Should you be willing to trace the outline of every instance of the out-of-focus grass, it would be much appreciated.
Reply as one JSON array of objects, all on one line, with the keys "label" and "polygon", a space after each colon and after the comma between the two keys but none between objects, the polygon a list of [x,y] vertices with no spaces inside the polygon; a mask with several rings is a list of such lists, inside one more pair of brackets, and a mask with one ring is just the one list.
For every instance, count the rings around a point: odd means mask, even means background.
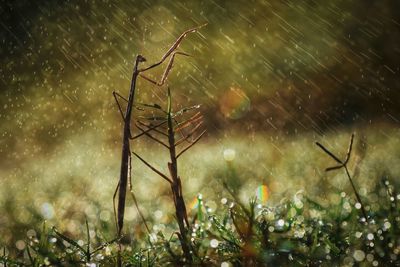
[{"label": "out-of-focus grass", "polygon": [[[362,222],[360,212],[353,198],[345,193],[335,194],[337,200],[322,205],[303,193],[299,192],[275,205],[263,205],[256,199],[251,199],[247,202],[241,202],[233,192],[211,207],[212,200],[198,197],[198,203],[190,217],[193,221],[191,235],[194,263],[198,265],[215,266],[333,266],[349,266],[361,264],[363,266],[393,266],[397,263],[400,252],[399,227],[400,214],[399,205],[400,195],[396,195],[396,189],[387,178],[370,190],[378,196],[380,201],[373,207],[368,200],[366,206],[370,217],[367,224]],[[0,262],[9,266],[23,265],[36,266],[50,265],[75,266],[79,264],[87,266],[115,266],[117,255],[117,246],[114,240],[108,240],[102,236],[102,231],[89,223],[84,223],[85,233],[80,234],[81,239],[75,239],[61,233],[56,228],[49,229],[44,226],[41,231],[26,239],[27,247],[23,248],[22,240],[17,242],[22,251],[17,259],[4,250],[0,258]],[[148,237],[136,236],[136,240],[124,239],[122,257],[125,266],[167,266],[182,265],[178,239],[165,229],[171,225],[163,223],[160,218],[154,220],[154,225]]]},{"label": "out-of-focus grass", "polygon": [[[342,171],[326,173],[323,170],[334,162],[314,145],[314,141],[320,141],[333,151],[344,157],[351,132],[344,131],[338,134],[329,134],[325,136],[316,136],[309,134],[293,136],[261,134],[226,135],[217,137],[209,136],[189,154],[183,156],[179,164],[184,188],[184,195],[188,203],[192,203],[198,192],[202,194],[211,209],[216,209],[221,199],[229,196],[223,185],[224,180],[245,204],[256,192],[258,186],[264,184],[269,187],[269,198],[266,205],[272,207],[290,198],[299,191],[323,205],[336,205],[341,201],[340,192],[345,192],[350,198],[354,199],[348,180]],[[102,142],[94,136],[81,136],[64,143],[57,153],[37,158],[32,162],[24,162],[18,172],[2,173],[3,177],[0,198],[0,239],[2,245],[6,245],[11,252],[22,255],[26,237],[37,234],[45,219],[48,226],[56,226],[61,232],[78,239],[85,236],[84,221],[87,217],[92,230],[91,235],[101,234],[104,239],[111,240],[115,235],[115,230],[111,200],[117,181],[120,153],[119,142],[115,146],[101,147],[93,151],[91,142]],[[399,187],[395,178],[400,174],[399,157],[400,141],[398,129],[383,126],[379,128],[359,129],[356,133],[355,149],[350,161],[350,168],[361,195],[373,209],[379,209],[380,196],[379,192],[372,192],[383,176],[392,178],[395,188]],[[168,194],[169,190],[168,185],[147,169],[138,161],[134,160],[133,184],[135,193],[145,216],[153,229],[162,229],[167,237],[175,230],[173,218],[173,204]],[[134,149],[155,165],[166,171],[165,161],[168,156],[162,154],[157,146],[143,142],[134,144]],[[129,202],[126,218],[126,231],[136,238],[144,238],[145,233],[132,202]],[[236,155],[232,161],[226,161],[223,156],[226,149],[233,149]]]}]

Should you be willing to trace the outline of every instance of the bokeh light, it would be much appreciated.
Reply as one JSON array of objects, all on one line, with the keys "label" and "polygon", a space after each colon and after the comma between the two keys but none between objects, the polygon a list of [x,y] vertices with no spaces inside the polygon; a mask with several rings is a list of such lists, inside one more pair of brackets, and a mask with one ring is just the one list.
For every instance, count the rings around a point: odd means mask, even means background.
[{"label": "bokeh light", "polygon": [[267,203],[269,196],[269,190],[267,186],[268,185],[261,185],[257,187],[256,192],[257,199],[261,202],[261,204],[265,205]]},{"label": "bokeh light", "polygon": [[[112,96],[114,90],[125,96],[129,88],[134,56],[140,53],[147,57],[146,65],[159,60],[177,36],[190,27],[208,22],[198,33],[189,34],[178,49],[192,56],[177,58],[167,82],[173,93],[173,107],[175,111],[187,106],[199,105],[207,133],[191,152],[179,159],[179,170],[189,211],[196,211],[200,202],[213,213],[225,208],[235,205],[224,183],[244,202],[255,196],[264,206],[271,207],[289,199],[294,203],[289,210],[290,219],[275,216],[273,212],[264,215],[273,224],[267,227],[271,233],[282,228],[305,209],[307,196],[324,205],[337,204],[345,217],[360,210],[361,204],[353,201],[348,179],[343,172],[325,172],[329,159],[314,146],[316,141],[322,142],[343,157],[350,133],[356,132],[354,148],[349,164],[349,170],[360,189],[361,197],[369,199],[370,209],[375,212],[382,206],[383,192],[374,190],[383,177],[399,177],[400,122],[399,35],[399,3],[395,1],[331,1],[327,2],[293,1],[176,1],[172,2],[134,1],[21,1],[2,1],[0,24],[0,181],[0,244],[5,245],[16,255],[23,254],[28,245],[26,238],[39,238],[41,232],[54,226],[75,239],[86,237],[85,219],[100,233],[90,234],[98,241],[100,234],[108,238],[115,235],[112,196],[117,185],[120,164],[122,120]],[[162,229],[166,235],[176,232],[170,186],[133,158],[132,184],[141,210],[153,229]],[[147,139],[141,139],[131,147],[164,172],[168,173],[167,155],[160,151],[160,147]],[[166,87],[158,88],[140,78],[137,89],[137,102],[165,105]],[[126,216],[127,236],[144,236],[146,232],[132,199],[128,196]],[[349,265],[367,260],[374,265],[378,256],[358,247],[347,255]],[[381,237],[375,233],[357,232],[355,238],[368,240],[368,247]],[[313,209],[306,214],[317,221],[325,216],[324,212]],[[155,79],[162,76],[165,65],[147,74]],[[381,231],[394,231],[395,225],[384,220]],[[307,236],[303,229],[296,229],[296,238]],[[134,117],[152,112],[136,109]],[[203,204],[196,196],[200,191],[206,198]],[[394,187],[398,188],[399,180],[394,178]],[[393,202],[400,197],[393,194]],[[228,261],[220,265],[232,266]]]},{"label": "bokeh light", "polygon": [[250,109],[250,100],[247,96],[244,91],[239,88],[231,87],[223,93],[219,99],[220,111],[226,118],[233,119],[237,119],[241,118],[246,115],[246,114]]}]

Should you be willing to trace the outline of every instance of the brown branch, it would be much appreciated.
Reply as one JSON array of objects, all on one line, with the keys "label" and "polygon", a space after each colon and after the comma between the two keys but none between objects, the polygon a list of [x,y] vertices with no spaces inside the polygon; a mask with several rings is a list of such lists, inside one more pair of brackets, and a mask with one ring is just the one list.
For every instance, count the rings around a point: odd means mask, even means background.
[{"label": "brown branch", "polygon": [[344,164],[345,165],[347,164],[350,158],[350,156],[352,149],[353,141],[354,137],[354,133],[353,135],[352,133],[351,138],[348,150]]},{"label": "brown branch", "polygon": [[128,184],[129,190],[130,192],[136,208],[142,221],[145,226],[145,227],[149,234],[151,233],[146,220],[143,214],[140,209],[135,195],[133,191],[132,182],[132,175],[131,177],[132,172],[132,168],[131,161],[132,157],[130,155],[129,160],[129,167]]},{"label": "brown branch", "polygon": [[140,209],[135,195],[132,188],[131,188],[130,192],[136,208],[142,221],[145,226],[146,229],[149,235],[151,233],[150,229],[144,216]]},{"label": "brown branch", "polygon": [[113,196],[113,203],[114,217],[117,230],[118,228],[118,221],[117,216],[116,199],[120,184],[120,182],[118,182],[117,187],[115,189]]},{"label": "brown branch", "polygon": [[203,121],[201,121],[184,137],[183,137],[175,143],[175,146],[177,146],[181,144],[183,142],[189,139],[196,131],[203,123]]},{"label": "brown branch", "polygon": [[197,122],[197,121],[202,119],[203,117],[201,113],[202,112],[197,112],[197,113],[193,115],[193,116],[186,120],[182,122],[178,123],[177,128],[176,127],[175,131],[179,131],[189,126],[193,123]]},{"label": "brown branch", "polygon": [[[143,123],[145,122],[138,121],[139,124],[152,130],[158,133],[167,137],[169,136],[165,133],[157,129],[158,128],[158,125],[155,129],[151,123],[150,125]],[[160,125],[159,126],[160,126],[165,123],[167,122],[165,121]]]},{"label": "brown branch", "polygon": [[164,143],[160,140],[148,133],[148,129],[147,131],[142,128],[136,123],[135,122],[135,126],[147,136],[153,140],[160,144],[168,149],[169,149],[169,146]]},{"label": "brown branch", "polygon": [[171,184],[172,184],[172,181],[164,174],[159,171],[154,167],[152,166],[146,161],[137,154],[138,153],[132,152],[132,154],[133,154],[140,160],[148,167],[163,178]]},{"label": "brown branch", "polygon": [[339,166],[330,167],[325,169],[326,172],[333,171],[331,170],[335,170],[345,167],[342,165],[337,165]]},{"label": "brown branch", "polygon": [[125,120],[125,116],[121,106],[117,98],[117,96],[118,96],[127,102],[128,102],[128,100],[120,95],[120,94],[114,91],[113,91],[112,95],[113,93],[113,95],[119,110],[121,116],[124,122]]},{"label": "brown branch", "polygon": [[336,161],[341,164],[340,165],[332,167],[327,168],[326,171],[330,171],[339,169],[344,168],[347,176],[351,185],[357,200],[360,204],[361,206],[361,210],[362,214],[366,221],[368,223],[368,219],[365,207],[357,190],[350,174],[348,170],[347,165],[348,161],[349,161],[352,150],[352,147],[354,138],[354,134],[352,134],[351,137],[350,142],[345,161],[343,162],[339,160],[336,156],[322,145],[320,143],[316,142],[316,144],[330,156]]},{"label": "brown branch", "polygon": [[190,56],[190,55],[183,52],[182,52],[177,51],[173,52],[171,57],[165,70],[161,78],[160,82],[155,81],[149,78],[142,74],[140,74],[141,77],[150,82],[158,86],[160,86],[164,85],[165,82],[171,69],[172,69],[174,60],[176,55],[181,55]]},{"label": "brown branch", "polygon": [[160,86],[162,86],[165,82],[171,69],[172,69],[174,60],[176,55],[179,55],[190,56],[189,54],[182,52],[177,51],[173,53],[168,64],[162,76],[161,81],[157,84]]},{"label": "brown branch", "polygon": [[147,133],[153,130],[154,130],[159,127],[166,123],[166,121],[163,121],[163,122],[154,126],[153,126],[145,131],[133,137],[130,137],[131,140],[137,139],[139,137],[146,134]]},{"label": "brown branch", "polygon": [[158,85],[158,83],[152,79],[147,77],[147,76],[144,75],[140,73],[139,76],[144,79],[154,84],[154,85]]},{"label": "brown branch", "polygon": [[185,152],[198,142],[205,133],[206,131],[205,129],[195,140],[180,152],[176,157],[177,159]]},{"label": "brown branch", "polygon": [[206,22],[205,24],[195,27],[186,31],[181,34],[175,42],[164,55],[161,59],[161,60],[143,69],[140,69],[139,72],[143,72],[147,70],[151,69],[163,63],[168,56],[175,50],[177,49],[182,41],[186,36],[189,33],[195,32],[199,29],[208,24]]},{"label": "brown branch", "polygon": [[318,146],[326,153],[337,162],[338,162],[338,163],[343,165],[343,162],[339,159],[332,153],[321,144],[318,142],[316,142],[317,147]]}]

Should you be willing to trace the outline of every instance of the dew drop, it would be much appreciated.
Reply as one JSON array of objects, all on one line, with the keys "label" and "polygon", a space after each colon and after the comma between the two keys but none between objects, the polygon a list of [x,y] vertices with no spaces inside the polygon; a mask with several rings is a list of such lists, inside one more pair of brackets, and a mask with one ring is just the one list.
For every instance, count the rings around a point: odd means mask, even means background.
[{"label": "dew drop", "polygon": [[284,226],[285,222],[283,219],[279,219],[277,222],[277,226],[282,227]]},{"label": "dew drop", "polygon": [[219,241],[215,239],[212,239],[210,242],[210,246],[213,248],[217,248],[219,244]]},{"label": "dew drop", "polygon": [[156,210],[154,213],[154,215],[155,219],[160,220],[163,216],[163,212],[160,210]]},{"label": "dew drop", "polygon": [[367,236],[368,241],[369,240],[373,240],[374,239],[374,235],[371,233],[370,232]]},{"label": "dew drop", "polygon": [[349,212],[351,211],[351,204],[350,206],[349,201],[348,203],[347,201],[343,203],[343,208]]},{"label": "dew drop", "polygon": [[365,259],[365,255],[364,251],[360,250],[355,250],[353,254],[354,259],[359,262],[363,261]]},{"label": "dew drop", "polygon": [[360,238],[362,236],[362,232],[358,232],[358,230],[355,234],[356,238]]},{"label": "dew drop", "polygon": [[372,262],[374,258],[375,257],[371,254],[367,254],[366,259],[368,260],[366,261]]},{"label": "dew drop", "polygon": [[24,250],[26,246],[25,242],[23,240],[20,240],[16,241],[15,245],[18,250]]},{"label": "dew drop", "polygon": [[45,219],[49,219],[53,218],[54,214],[54,210],[52,205],[49,203],[46,202],[41,205],[41,212],[42,214]]},{"label": "dew drop", "polygon": [[236,151],[233,149],[228,148],[223,151],[223,156],[225,160],[225,161],[229,162],[233,161],[236,155]]}]

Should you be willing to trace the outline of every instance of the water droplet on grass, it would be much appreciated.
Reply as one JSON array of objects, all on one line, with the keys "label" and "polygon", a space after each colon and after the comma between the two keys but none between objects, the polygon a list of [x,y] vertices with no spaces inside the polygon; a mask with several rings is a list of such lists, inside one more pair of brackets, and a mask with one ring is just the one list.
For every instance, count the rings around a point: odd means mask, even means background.
[{"label": "water droplet on grass", "polygon": [[353,254],[354,259],[359,262],[363,261],[365,258],[365,252],[361,250],[355,250]]},{"label": "water droplet on grass", "polygon": [[219,244],[219,241],[215,239],[212,239],[210,242],[210,246],[213,248],[217,248]]},{"label": "water droplet on grass", "polygon": [[374,239],[374,235],[371,233],[370,232],[367,236],[368,241],[369,240],[373,240]]},{"label": "water droplet on grass", "polygon": [[155,219],[160,220],[162,218],[163,214],[164,213],[160,210],[156,210],[154,213],[154,215]]},{"label": "water droplet on grass", "polygon": [[346,211],[350,212],[351,210],[351,204],[350,206],[349,201],[348,203],[347,201],[343,203],[343,207]]},{"label": "water droplet on grass", "polygon": [[23,240],[20,240],[16,241],[15,245],[18,250],[24,250],[26,246],[25,242]]},{"label": "water droplet on grass", "polygon": [[232,149],[228,148],[223,151],[223,156],[225,160],[225,161],[229,162],[233,161],[236,155],[236,153],[234,149]]},{"label": "water droplet on grass", "polygon": [[368,260],[366,261],[372,262],[374,258],[375,257],[371,254],[367,254],[366,259]]},{"label": "water droplet on grass", "polygon": [[277,226],[282,227],[284,226],[285,222],[283,219],[279,219],[277,222]]},{"label": "water droplet on grass", "polygon": [[27,231],[27,236],[28,238],[32,238],[36,236],[36,231],[32,229],[31,229]]},{"label": "water droplet on grass", "polygon": [[384,230],[388,230],[391,226],[391,223],[389,222],[385,222],[383,226],[384,228]]},{"label": "water droplet on grass", "polygon": [[49,219],[53,218],[54,214],[54,210],[53,206],[49,203],[46,202],[41,205],[41,212],[43,216],[45,219]]}]

